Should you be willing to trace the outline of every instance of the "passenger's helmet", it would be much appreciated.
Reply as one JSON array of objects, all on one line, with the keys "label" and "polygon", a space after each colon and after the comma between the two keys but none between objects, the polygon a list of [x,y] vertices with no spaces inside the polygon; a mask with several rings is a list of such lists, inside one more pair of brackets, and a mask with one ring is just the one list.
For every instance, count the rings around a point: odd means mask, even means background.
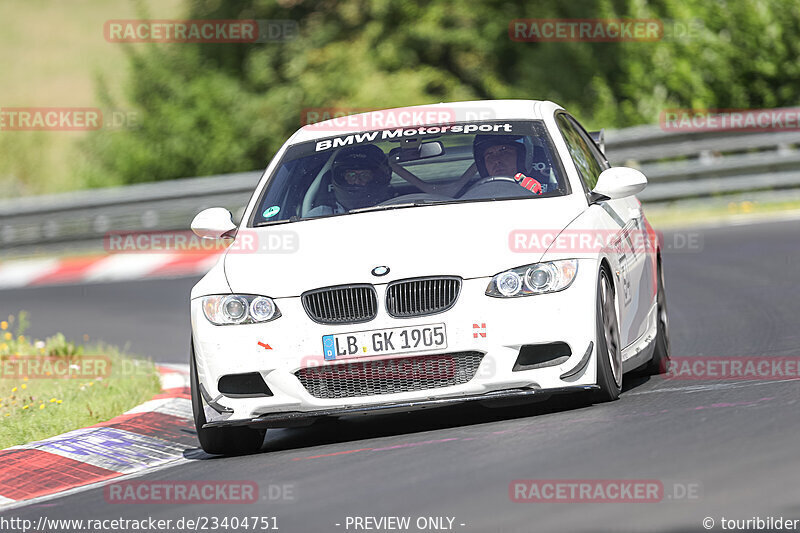
[{"label": "passenger's helmet", "polygon": [[372,206],[388,199],[388,187],[391,176],[391,170],[389,166],[387,157],[379,147],[372,145],[345,147],[335,156],[332,168],[332,181],[334,194],[338,203],[349,210]]}]

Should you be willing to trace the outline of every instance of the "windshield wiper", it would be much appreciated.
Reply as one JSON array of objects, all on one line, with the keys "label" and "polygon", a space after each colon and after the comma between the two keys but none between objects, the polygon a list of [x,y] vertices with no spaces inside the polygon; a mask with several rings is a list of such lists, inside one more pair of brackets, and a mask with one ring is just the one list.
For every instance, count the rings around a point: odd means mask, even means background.
[{"label": "windshield wiper", "polygon": [[427,201],[425,202],[413,202],[389,205],[381,206],[374,206],[350,210],[345,213],[334,213],[310,217],[303,217],[293,216],[287,220],[266,221],[253,226],[255,227],[262,227],[283,224],[300,221],[321,219],[355,213],[396,209],[403,208],[425,206],[452,203],[452,201]]},{"label": "windshield wiper", "polygon": [[254,225],[254,227],[260,227],[276,225],[289,223],[294,222],[301,220],[301,218],[297,216],[293,216],[288,219],[283,220],[267,221],[259,223]]},{"label": "windshield wiper", "polygon": [[387,205],[383,206],[379,205],[368,207],[349,210],[347,214],[386,210],[399,208],[403,208],[425,206],[449,203],[449,201],[427,201],[425,202],[413,202],[397,204]]}]

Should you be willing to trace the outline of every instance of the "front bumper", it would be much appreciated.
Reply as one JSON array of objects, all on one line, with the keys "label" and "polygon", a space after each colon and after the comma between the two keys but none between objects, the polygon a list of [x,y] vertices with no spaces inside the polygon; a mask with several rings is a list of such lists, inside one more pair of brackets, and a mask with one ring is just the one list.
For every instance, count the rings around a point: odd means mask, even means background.
[{"label": "front bumper", "polygon": [[[373,321],[354,325],[322,325],[309,320],[298,297],[275,300],[283,316],[269,323],[232,326],[214,326],[205,319],[198,298],[191,302],[192,330],[198,378],[205,392],[203,404],[208,427],[235,425],[278,425],[328,416],[377,413],[450,405],[468,401],[529,396],[583,390],[596,384],[594,350],[590,348],[596,337],[595,315],[596,265],[583,259],[572,287],[557,293],[508,299],[486,297],[485,290],[490,278],[464,279],[459,300],[453,308],[441,314],[409,319],[392,318],[385,312],[384,285],[377,285],[379,314]],[[319,398],[311,395],[294,373],[306,366],[333,365],[379,359],[375,357],[325,361],[322,354],[322,335],[423,324],[444,323],[447,331],[447,348],[417,355],[434,355],[473,351],[485,354],[475,375],[468,383],[424,390],[347,398]],[[522,345],[561,342],[569,344],[571,356],[559,365],[516,372],[512,370]],[[274,395],[257,397],[229,397],[220,393],[217,384],[222,375],[258,372]],[[476,325],[485,325],[485,330],[475,330]]]},{"label": "front bumper", "polygon": [[488,393],[451,398],[433,399],[419,401],[344,408],[338,408],[306,412],[300,411],[265,414],[256,418],[240,420],[232,419],[206,423],[203,428],[218,427],[246,426],[255,427],[281,427],[309,423],[321,418],[356,415],[389,414],[395,412],[404,412],[424,409],[445,407],[475,401],[489,402],[501,400],[537,398],[545,399],[554,394],[560,394],[599,390],[599,385],[583,385],[550,389],[546,390],[538,389],[516,389],[497,391]]}]

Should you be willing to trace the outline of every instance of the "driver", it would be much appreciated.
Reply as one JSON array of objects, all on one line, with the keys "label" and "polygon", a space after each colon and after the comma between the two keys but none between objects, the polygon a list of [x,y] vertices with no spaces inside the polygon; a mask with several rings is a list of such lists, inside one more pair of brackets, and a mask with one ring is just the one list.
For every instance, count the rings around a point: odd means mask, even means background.
[{"label": "driver", "polygon": [[535,179],[524,174],[525,170],[526,149],[523,137],[496,135],[476,135],[473,144],[473,151],[475,163],[482,178],[497,177],[511,177],[526,189],[538,194],[542,193],[541,183]]},{"label": "driver", "polygon": [[345,213],[350,210],[374,206],[390,198],[389,183],[391,176],[391,170],[389,166],[387,157],[381,149],[374,145],[344,147],[335,157],[331,168],[332,176],[332,187],[336,202],[335,206],[318,206],[309,211],[308,216],[316,216]]}]

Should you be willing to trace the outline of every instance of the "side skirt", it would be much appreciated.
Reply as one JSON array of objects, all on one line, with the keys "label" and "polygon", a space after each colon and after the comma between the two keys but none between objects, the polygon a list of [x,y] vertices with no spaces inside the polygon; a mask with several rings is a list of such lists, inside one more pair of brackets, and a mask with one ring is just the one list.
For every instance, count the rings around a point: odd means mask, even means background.
[{"label": "side skirt", "polygon": [[647,331],[636,340],[623,350],[622,356],[623,360],[623,374],[640,367],[652,359],[655,348],[655,341],[657,333],[657,306],[655,304],[648,315],[648,326]]}]

